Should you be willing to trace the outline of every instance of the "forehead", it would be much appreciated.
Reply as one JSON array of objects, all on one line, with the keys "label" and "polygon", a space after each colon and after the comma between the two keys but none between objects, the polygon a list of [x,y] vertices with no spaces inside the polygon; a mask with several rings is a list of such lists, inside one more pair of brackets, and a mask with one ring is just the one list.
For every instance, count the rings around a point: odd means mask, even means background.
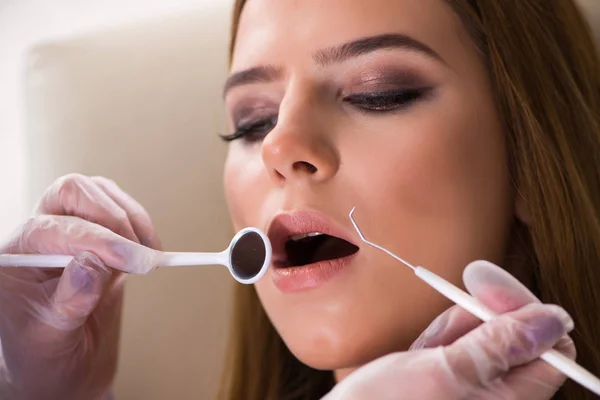
[{"label": "forehead", "polygon": [[232,67],[233,71],[239,70],[266,63],[281,65],[304,61],[318,50],[365,37],[388,33],[396,33],[408,35],[430,46],[446,60],[461,57],[461,53],[472,45],[459,19],[445,0],[249,0],[243,10],[238,29]]}]

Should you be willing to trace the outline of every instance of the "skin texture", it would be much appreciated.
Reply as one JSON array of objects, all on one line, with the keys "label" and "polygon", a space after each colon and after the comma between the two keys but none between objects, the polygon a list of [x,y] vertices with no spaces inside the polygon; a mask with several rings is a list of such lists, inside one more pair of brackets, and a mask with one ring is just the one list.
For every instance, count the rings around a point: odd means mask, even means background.
[{"label": "skin texture", "polygon": [[[279,71],[274,80],[233,87],[225,96],[232,131],[249,122],[277,117],[263,140],[237,139],[231,143],[224,178],[229,207],[236,230],[252,225],[266,229],[276,213],[303,210],[319,211],[346,228],[358,245],[359,241],[346,215],[356,205],[356,219],[368,238],[394,251],[413,264],[422,265],[460,286],[463,267],[474,259],[486,259],[502,266],[515,214],[514,195],[507,169],[504,139],[485,68],[472,41],[451,8],[440,0],[358,0],[302,1],[252,0],[246,5],[241,18],[231,69],[234,73],[260,66],[273,66]],[[363,245],[349,267],[341,275],[312,290],[291,294],[279,291],[268,275],[255,286],[267,314],[291,351],[303,362],[315,368],[337,370],[338,379],[357,367],[390,352],[405,350],[449,303],[405,268],[381,252]],[[439,57],[404,49],[380,50],[325,65],[315,53],[359,39],[384,34],[405,34],[431,48]],[[425,89],[419,98],[388,112],[371,112],[348,100],[349,95],[398,90]]]}]

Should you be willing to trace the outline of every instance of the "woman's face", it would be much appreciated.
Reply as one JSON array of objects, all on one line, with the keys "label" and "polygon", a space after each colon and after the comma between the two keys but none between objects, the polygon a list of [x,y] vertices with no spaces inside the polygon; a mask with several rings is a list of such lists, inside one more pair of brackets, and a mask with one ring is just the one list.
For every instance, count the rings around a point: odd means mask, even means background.
[{"label": "woman's face", "polygon": [[[502,263],[513,217],[513,195],[507,169],[504,140],[487,75],[477,50],[452,8],[443,0],[249,0],[243,12],[225,97],[233,135],[226,164],[225,185],[231,214],[236,230],[250,225],[264,229],[273,241],[275,263],[256,287],[267,314],[291,351],[303,362],[315,368],[339,370],[356,367],[386,353],[407,349],[420,332],[439,314],[450,304],[391,257],[361,242],[347,214],[356,205],[355,219],[367,238],[391,250],[412,264],[424,266],[460,286],[463,267],[477,258]],[[324,233],[345,239],[359,248],[322,234],[301,240],[307,233]]]}]

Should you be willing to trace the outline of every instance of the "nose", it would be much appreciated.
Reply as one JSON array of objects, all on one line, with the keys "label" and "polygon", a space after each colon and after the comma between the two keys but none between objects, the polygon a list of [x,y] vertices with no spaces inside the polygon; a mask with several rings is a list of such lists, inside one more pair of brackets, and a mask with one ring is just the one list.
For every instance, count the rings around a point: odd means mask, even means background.
[{"label": "nose", "polygon": [[261,153],[265,165],[271,178],[277,185],[282,186],[293,181],[307,181],[315,183],[320,183],[328,181],[336,175],[340,167],[339,153],[334,142],[334,137],[327,129],[333,129],[332,124],[328,124],[327,114],[315,109],[316,101],[307,101],[283,102],[280,106],[278,122],[274,129],[266,136],[262,144]]}]

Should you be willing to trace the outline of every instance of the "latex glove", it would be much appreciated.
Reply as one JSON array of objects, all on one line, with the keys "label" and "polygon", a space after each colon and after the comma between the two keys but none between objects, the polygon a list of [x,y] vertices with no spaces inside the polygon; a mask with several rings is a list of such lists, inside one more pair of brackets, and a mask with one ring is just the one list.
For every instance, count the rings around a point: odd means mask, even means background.
[{"label": "latex glove", "polygon": [[18,230],[6,244],[0,247],[0,253],[31,253],[75,255],[74,260],[64,269],[0,268],[0,340],[2,347],[0,363],[0,398],[4,400],[75,399],[93,400],[102,398],[109,392],[116,370],[123,291],[123,272],[146,273],[155,267],[159,253],[141,244],[160,249],[160,244],[149,217],[142,207],[127,195],[113,182],[103,178],[90,178],[78,175],[70,175],[60,179],[50,187],[36,207],[33,217]]},{"label": "latex glove", "polygon": [[467,290],[491,309],[502,315],[484,324],[458,306],[454,306],[438,317],[413,345],[410,351],[391,354],[374,361],[352,373],[332,390],[323,400],[378,399],[521,399],[534,400],[551,399],[567,378],[551,366],[538,358],[544,352],[554,346],[564,354],[574,359],[575,349],[572,340],[565,334],[573,329],[573,323],[569,315],[563,309],[553,305],[542,305],[528,289],[501,268],[487,262],[477,261],[466,267],[463,277]]}]

